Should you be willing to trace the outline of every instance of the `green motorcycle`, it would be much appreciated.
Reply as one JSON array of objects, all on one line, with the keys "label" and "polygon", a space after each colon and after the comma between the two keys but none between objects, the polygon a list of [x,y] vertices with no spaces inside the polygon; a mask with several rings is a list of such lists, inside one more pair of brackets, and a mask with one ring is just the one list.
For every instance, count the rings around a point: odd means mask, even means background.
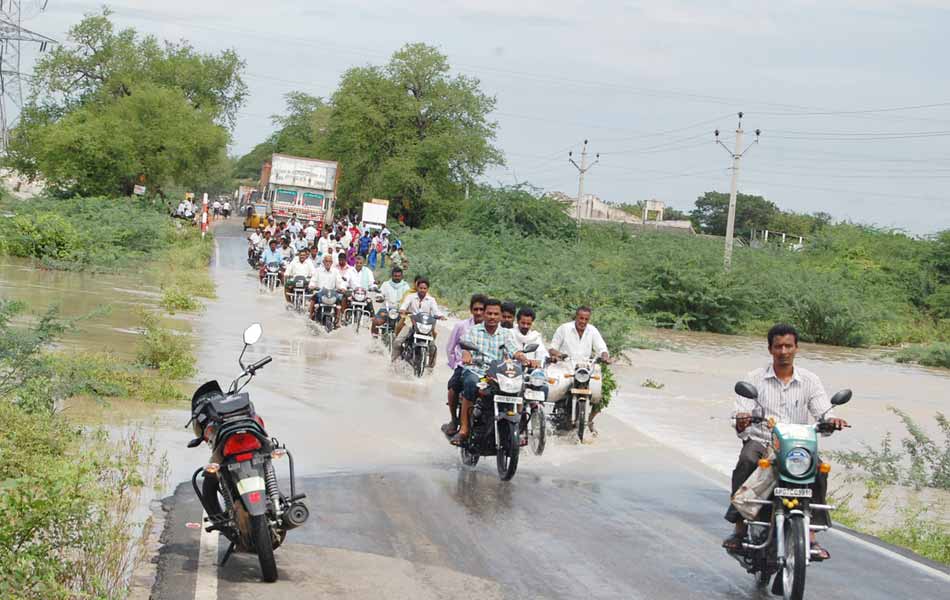
[{"label": "green motorcycle", "polygon": [[[775,457],[759,460],[759,469],[771,469],[774,486],[768,499],[745,498],[744,502],[762,507],[755,519],[746,519],[747,528],[741,551],[729,552],[763,586],[767,584],[772,575],[777,573],[771,591],[787,600],[802,600],[805,588],[806,570],[812,559],[810,532],[826,530],[828,526],[811,524],[814,511],[832,511],[834,506],[812,502],[812,487],[819,472],[826,473],[830,471],[830,464],[818,462],[818,434],[830,434],[838,428],[822,416],[817,423],[809,425],[779,423],[764,418],[764,409],[759,402],[757,388],[746,382],[738,382],[734,389],[738,395],[755,401],[758,406],[752,413],[751,423],[767,423],[772,432],[772,448]],[[830,399],[831,406],[843,405],[851,400],[852,390],[841,390]]]}]

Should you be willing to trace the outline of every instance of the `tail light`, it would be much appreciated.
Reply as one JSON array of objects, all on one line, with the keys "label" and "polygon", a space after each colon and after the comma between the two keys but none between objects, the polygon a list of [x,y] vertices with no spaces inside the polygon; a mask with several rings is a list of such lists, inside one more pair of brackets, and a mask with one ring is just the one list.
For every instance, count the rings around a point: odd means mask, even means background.
[{"label": "tail light", "polygon": [[240,453],[260,449],[261,445],[260,441],[253,435],[248,433],[238,433],[228,438],[225,443],[223,453],[225,456],[229,456]]}]

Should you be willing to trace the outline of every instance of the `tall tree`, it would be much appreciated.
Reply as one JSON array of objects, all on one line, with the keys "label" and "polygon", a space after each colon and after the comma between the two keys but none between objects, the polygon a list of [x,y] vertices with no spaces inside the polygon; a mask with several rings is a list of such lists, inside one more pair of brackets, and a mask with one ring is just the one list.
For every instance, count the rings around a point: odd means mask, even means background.
[{"label": "tall tree", "polygon": [[410,225],[445,220],[452,217],[454,204],[463,196],[465,186],[489,166],[503,162],[501,153],[492,145],[497,125],[488,119],[496,100],[483,93],[478,80],[462,75],[451,76],[447,57],[434,48],[423,44],[408,44],[395,53],[387,65],[353,68],[343,75],[339,88],[332,98],[333,113],[328,126],[327,149],[330,157],[341,161],[342,175],[339,194],[344,206],[376,196],[388,197]]},{"label": "tall tree", "polygon": [[232,50],[215,55],[200,54],[186,43],[162,43],[150,36],[141,37],[132,29],[115,31],[107,9],[99,14],[87,16],[70,30],[67,43],[56,48],[37,62],[32,96],[11,139],[6,163],[31,178],[43,177],[51,189],[66,194],[125,194],[140,180],[160,194],[163,186],[176,182],[200,181],[204,175],[219,175],[237,110],[244,102],[248,91],[240,75],[244,64]]}]

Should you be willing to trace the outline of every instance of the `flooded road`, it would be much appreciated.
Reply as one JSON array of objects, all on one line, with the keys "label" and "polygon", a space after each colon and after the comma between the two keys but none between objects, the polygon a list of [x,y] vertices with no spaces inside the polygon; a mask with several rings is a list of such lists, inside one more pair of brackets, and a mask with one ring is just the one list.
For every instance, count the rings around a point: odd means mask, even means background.
[{"label": "flooded road", "polygon": [[[226,223],[216,231],[219,248],[213,268],[219,297],[193,325],[200,342],[200,379],[219,378],[225,386],[236,373],[243,329],[254,320],[263,324],[264,338],[249,351],[249,361],[270,354],[274,359],[246,388],[271,432],[294,452],[302,486],[309,497],[311,520],[291,533],[276,554],[281,580],[274,584],[261,584],[256,556],[236,555],[223,567],[216,566],[226,547],[217,537],[185,526],[200,521],[201,511],[189,485],[180,485],[171,499],[154,599],[327,598],[456,598],[473,594],[483,598],[768,598],[718,545],[728,530],[722,516],[728,497],[721,474],[691,458],[689,444],[661,443],[626,423],[653,414],[655,428],[661,427],[669,411],[633,413],[633,402],[660,404],[652,395],[638,400],[639,382],[648,376],[667,378],[683,354],[670,354],[669,364],[661,353],[636,353],[637,368],[622,375],[626,395],[599,420],[602,435],[590,444],[579,445],[567,438],[553,440],[541,458],[525,453],[513,482],[499,482],[493,464],[480,464],[474,473],[459,469],[456,450],[447,444],[438,427],[446,418],[444,383],[450,375],[442,360],[433,375],[416,380],[390,366],[387,357],[372,348],[367,331],[357,336],[349,329],[326,335],[313,334],[302,316],[287,312],[279,295],[258,294],[256,276],[245,264],[245,244],[238,223]],[[950,577],[834,532],[826,543],[836,559],[809,572],[809,586],[814,592],[834,590],[834,598],[879,599],[899,597],[939,598]],[[188,432],[180,431],[181,453],[172,454],[172,480],[183,481],[208,458],[206,448],[184,450]],[[702,371],[716,369],[697,360],[681,368],[699,381]],[[690,414],[698,432],[724,425]],[[748,366],[724,355],[719,359],[743,372],[756,365],[751,351]],[[690,394],[674,387],[666,405]],[[169,416],[187,420],[187,406]]]}]

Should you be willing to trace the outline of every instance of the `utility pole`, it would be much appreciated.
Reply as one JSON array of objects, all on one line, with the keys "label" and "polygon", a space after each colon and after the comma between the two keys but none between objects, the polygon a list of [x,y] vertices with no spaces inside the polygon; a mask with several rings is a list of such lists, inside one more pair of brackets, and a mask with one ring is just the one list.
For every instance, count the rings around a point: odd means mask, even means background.
[{"label": "utility pole", "polygon": [[[587,156],[587,150],[588,140],[584,139],[581,156],[581,164],[579,165],[573,160],[572,156],[573,152],[569,151],[569,162],[577,168],[579,174],[578,187],[578,193],[576,205],[576,220],[579,227],[582,216],[582,203],[584,200],[584,177],[587,171],[599,162],[599,153],[596,154],[594,162],[589,165],[586,164]],[[591,215],[592,205],[586,210],[588,218]]]},{"label": "utility pole", "polygon": [[[22,28],[21,0],[0,0],[0,152],[5,152],[9,139],[9,131],[13,128],[15,120],[9,112],[8,100],[20,110],[23,104],[22,79],[29,79],[29,74],[21,72],[21,42],[30,42],[38,44],[40,51],[45,51],[48,45],[57,41],[44,35]],[[43,0],[39,8],[44,11],[48,0]]]},{"label": "utility pole", "polygon": [[743,112],[738,112],[738,124],[736,132],[735,150],[730,150],[719,138],[719,130],[715,129],[715,141],[731,155],[733,160],[731,184],[726,231],[724,259],[724,267],[726,271],[730,271],[733,248],[738,178],[740,160],[751,147],[759,141],[761,130],[756,128],[754,142],[740,152],[744,132],[742,128],[742,122]]}]

